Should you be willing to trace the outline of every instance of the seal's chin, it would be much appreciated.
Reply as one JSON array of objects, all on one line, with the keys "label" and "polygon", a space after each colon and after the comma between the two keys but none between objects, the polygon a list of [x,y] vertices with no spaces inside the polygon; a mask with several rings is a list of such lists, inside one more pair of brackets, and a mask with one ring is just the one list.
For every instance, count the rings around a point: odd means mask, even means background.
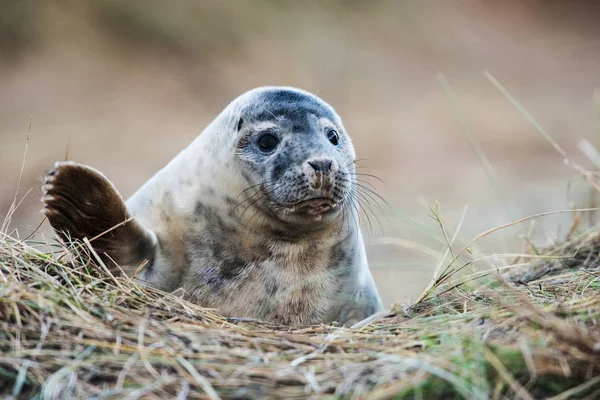
[{"label": "seal's chin", "polygon": [[322,215],[327,213],[336,211],[340,206],[342,204],[336,202],[331,199],[327,198],[312,198],[314,199],[305,200],[295,204],[288,206],[284,207],[285,211],[289,213],[298,213],[316,216]]},{"label": "seal's chin", "polygon": [[330,198],[321,197],[319,198],[313,198],[305,200],[292,204],[280,204],[275,208],[276,214],[280,220],[297,226],[312,227],[316,227],[331,220],[336,217],[342,208],[342,202],[337,202]]}]

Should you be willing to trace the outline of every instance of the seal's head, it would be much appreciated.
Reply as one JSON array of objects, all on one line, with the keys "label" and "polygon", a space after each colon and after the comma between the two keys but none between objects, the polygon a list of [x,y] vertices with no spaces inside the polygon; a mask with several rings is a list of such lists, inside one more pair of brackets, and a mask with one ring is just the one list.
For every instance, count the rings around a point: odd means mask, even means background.
[{"label": "seal's head", "polygon": [[258,89],[243,96],[237,122],[236,153],[239,162],[243,164],[241,169],[245,186],[256,189],[247,193],[255,198],[250,200],[259,211],[279,221],[299,228],[318,229],[334,220],[352,200],[355,151],[339,117],[330,105],[313,95],[297,89],[276,87]]}]

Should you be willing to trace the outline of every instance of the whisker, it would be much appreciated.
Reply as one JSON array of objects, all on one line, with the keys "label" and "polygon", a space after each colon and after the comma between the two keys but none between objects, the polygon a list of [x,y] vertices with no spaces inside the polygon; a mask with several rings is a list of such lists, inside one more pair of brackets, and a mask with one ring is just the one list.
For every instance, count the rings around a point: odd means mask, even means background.
[{"label": "whisker", "polygon": [[278,118],[273,114],[273,113],[263,106],[259,104],[259,105],[262,109],[270,114],[276,119]]},{"label": "whisker", "polygon": [[354,160],[350,162],[347,164],[343,166],[345,167],[341,170],[343,170],[350,167],[350,166],[355,165],[356,160],[355,162]]},{"label": "whisker", "polygon": [[261,198],[264,199],[260,206],[256,207],[256,210],[252,217],[247,221],[247,225],[250,225],[251,221],[259,214],[260,210],[269,199],[268,200],[268,195],[265,195]]},{"label": "whisker", "polygon": [[363,215],[364,215],[367,221],[369,228],[369,239],[371,238],[373,230],[371,220],[366,210],[361,203],[359,197],[358,199],[357,193],[353,191],[349,193],[349,194],[357,205],[363,211]]},{"label": "whisker", "polygon": [[[247,202],[252,200],[253,198],[262,193],[263,192],[259,189],[253,194],[244,200],[240,202],[232,209],[230,213],[233,214],[238,207]],[[273,188],[276,184],[275,182],[274,184],[270,184],[263,186],[267,191],[271,188]],[[257,184],[259,185],[254,185],[250,188],[255,188],[258,186],[264,185],[262,184]],[[248,189],[244,190],[247,191]]]},{"label": "whisker", "polygon": [[355,190],[363,195],[364,198],[373,201],[377,206],[380,212],[384,213],[384,211],[380,204],[381,200],[377,197],[375,197],[369,192],[364,189],[367,189],[359,185],[356,185]]},{"label": "whisker", "polygon": [[[243,217],[245,213],[248,209],[254,205],[259,201],[264,198],[267,197],[280,186],[276,186],[274,190],[265,192],[259,192],[263,194],[249,204],[244,210],[240,216],[240,220],[241,218],[243,221]],[[260,205],[264,205],[264,203]]]},{"label": "whisker", "polygon": [[362,179],[357,178],[353,178],[354,183],[355,182],[359,182],[368,185],[374,190],[376,190],[376,188],[372,183]]},{"label": "whisker", "polygon": [[345,172],[344,174],[352,176],[356,176],[367,177],[373,178],[379,181],[384,185],[385,185],[385,183],[382,179],[375,175],[362,173],[354,172],[355,173],[349,172]]},{"label": "whisker", "polygon": [[[371,202],[373,202],[379,211],[379,215],[384,216],[389,226],[393,225],[389,217],[389,212],[392,208],[386,203],[387,207],[387,211],[382,208],[379,199],[372,196],[370,193],[363,191],[363,188],[358,188],[357,186],[357,191],[361,194],[362,198],[366,201],[372,206]],[[373,214],[376,215],[375,210],[373,210]]]},{"label": "whisker", "polygon": [[[355,201],[351,201],[348,203],[350,207],[349,209],[351,218],[352,219],[354,223],[356,228],[358,229],[359,213],[359,211],[354,202]],[[350,230],[350,220],[349,218],[348,230]],[[356,214],[354,214],[354,211],[356,211]],[[351,193],[347,194],[350,195],[350,194]],[[352,200],[352,199],[353,198],[349,199]]]},{"label": "whisker", "polygon": [[337,235],[341,234],[343,228],[346,210],[346,204],[343,204],[340,211],[341,211],[336,218],[335,221],[336,225],[339,221],[338,231],[337,229]]},{"label": "whisker", "polygon": [[385,198],[384,198],[375,191],[369,188],[355,182],[356,187],[362,189],[360,190],[365,190],[371,194],[375,196],[385,204],[388,208],[389,209],[391,209],[391,207]]},{"label": "whisker", "polygon": [[260,186],[267,183],[262,182],[264,183],[259,183],[251,186],[245,189],[236,196],[236,200],[246,192],[252,189]]},{"label": "whisker", "polygon": [[[365,197],[365,195],[357,190],[356,193],[357,198],[358,196],[359,204],[362,199],[365,203],[365,205],[368,210],[376,220],[378,224],[380,227],[382,234],[384,233],[383,225],[382,225],[380,220],[379,218],[371,206],[371,203],[368,198]],[[365,210],[365,214],[367,217],[367,212],[363,206],[363,210]]]}]

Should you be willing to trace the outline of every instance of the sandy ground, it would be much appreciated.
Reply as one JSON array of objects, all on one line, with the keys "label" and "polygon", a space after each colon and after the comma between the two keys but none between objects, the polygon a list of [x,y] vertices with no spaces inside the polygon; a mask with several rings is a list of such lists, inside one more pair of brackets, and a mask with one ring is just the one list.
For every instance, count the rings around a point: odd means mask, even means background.
[{"label": "sandy ground", "polygon": [[[188,144],[229,101],[246,90],[261,85],[293,85],[316,93],[337,108],[355,142],[362,172],[378,175],[386,184],[372,181],[394,210],[377,213],[382,226],[371,217],[372,229],[365,225],[371,263],[386,304],[419,296],[436,263],[436,258],[406,243],[417,243],[438,252],[444,248],[435,238],[440,233],[427,208],[439,201],[448,229],[454,231],[468,205],[459,239],[464,244],[478,232],[527,215],[589,204],[586,187],[534,127],[482,75],[486,69],[508,88],[569,154],[588,167],[589,163],[577,148],[580,138],[596,142],[598,114],[592,97],[599,86],[600,38],[595,22],[583,12],[540,14],[516,3],[509,7],[483,6],[477,1],[461,2],[437,2],[426,8],[390,9],[342,18],[334,13],[300,15],[292,31],[282,35],[271,23],[263,31],[249,32],[245,41],[232,52],[182,57],[107,40],[81,22],[55,34],[40,48],[0,64],[0,215],[4,215],[12,202],[20,170],[29,116],[34,116],[21,194],[32,188],[12,220],[22,236],[40,222],[40,179],[55,160],[63,160],[68,146],[68,158],[102,169],[126,197]],[[435,76],[443,72],[450,83],[470,130],[489,159],[500,188],[494,187],[461,127]],[[480,242],[480,250],[497,253],[521,251],[525,227],[508,229]],[[537,242],[545,244],[568,230],[570,215],[543,218],[534,230]]]}]

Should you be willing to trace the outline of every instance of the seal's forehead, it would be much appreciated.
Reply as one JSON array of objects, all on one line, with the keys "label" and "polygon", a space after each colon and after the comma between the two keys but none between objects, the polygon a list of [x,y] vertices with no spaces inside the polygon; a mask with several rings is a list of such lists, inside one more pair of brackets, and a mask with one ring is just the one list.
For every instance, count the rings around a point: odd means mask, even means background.
[{"label": "seal's forehead", "polygon": [[319,98],[307,92],[291,88],[264,88],[248,93],[249,97],[244,108],[244,113],[247,118],[254,122],[268,121],[283,118],[291,122],[295,127],[300,128],[309,125],[309,119],[312,114],[318,118],[326,118],[333,122],[337,122],[339,118],[331,106]]}]

